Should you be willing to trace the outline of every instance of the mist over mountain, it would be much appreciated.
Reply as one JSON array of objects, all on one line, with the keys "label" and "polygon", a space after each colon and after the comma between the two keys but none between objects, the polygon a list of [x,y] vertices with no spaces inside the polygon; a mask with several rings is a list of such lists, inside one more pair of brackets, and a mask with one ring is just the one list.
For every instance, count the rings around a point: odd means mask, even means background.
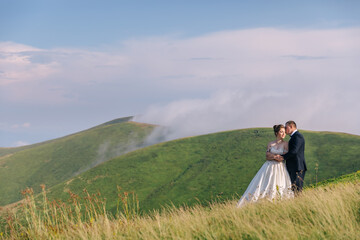
[{"label": "mist over mountain", "polygon": [[22,147],[14,148],[0,148],[0,205],[8,204],[21,199],[21,191],[28,187],[34,188],[35,193],[40,191],[40,184],[44,184],[49,187],[53,186],[78,175],[108,160],[134,150],[145,146],[145,138],[151,133],[155,126],[131,121],[132,117],[126,117],[113,120],[86,130],[79,132],[60,138]]}]

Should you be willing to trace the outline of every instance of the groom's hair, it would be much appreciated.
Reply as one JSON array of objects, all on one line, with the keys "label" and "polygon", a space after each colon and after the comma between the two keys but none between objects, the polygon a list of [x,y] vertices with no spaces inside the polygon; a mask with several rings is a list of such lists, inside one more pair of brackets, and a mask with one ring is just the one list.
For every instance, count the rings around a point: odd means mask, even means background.
[{"label": "groom's hair", "polygon": [[291,120],[290,120],[288,121],[287,121],[285,125],[293,126],[293,127],[297,128],[297,126],[295,122]]}]

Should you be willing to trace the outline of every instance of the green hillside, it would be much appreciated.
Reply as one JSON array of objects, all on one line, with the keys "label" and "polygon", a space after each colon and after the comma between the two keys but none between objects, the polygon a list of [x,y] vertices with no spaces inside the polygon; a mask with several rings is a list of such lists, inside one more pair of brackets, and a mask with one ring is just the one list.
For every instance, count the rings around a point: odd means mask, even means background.
[{"label": "green hillside", "polygon": [[337,177],[324,180],[316,184],[313,184],[308,187],[309,189],[311,188],[326,187],[334,185],[341,183],[352,183],[359,182],[360,180],[360,170],[357,171],[357,172],[344,175]]},{"label": "green hillside", "polygon": [[128,121],[132,118],[122,118],[111,121],[90,129],[64,137],[28,146],[17,148],[0,148],[0,206],[17,201],[22,198],[21,191],[27,187],[32,187],[36,193],[40,191],[40,184],[45,184],[49,187],[62,182],[74,176],[91,168],[100,163],[142,146],[145,138],[153,129],[155,125],[144,124]]},{"label": "green hillside", "polygon": [[[100,191],[107,200],[107,208],[115,212],[118,198],[117,186],[121,187],[123,191],[135,191],[139,198],[141,209],[145,211],[160,207],[172,203],[177,207],[183,203],[190,205],[198,202],[205,204],[214,199],[231,199],[243,193],[251,180],[264,162],[267,143],[274,139],[273,130],[267,128],[247,129],[224,132],[176,140],[155,145],[134,151],[111,160],[92,169],[67,182],[54,187],[50,196],[57,198],[68,198],[67,190],[80,194],[85,187],[90,192]],[[320,181],[354,172],[360,169],[360,136],[338,133],[301,131],[306,139],[306,158],[308,170],[305,180],[307,185]]]},{"label": "green hillside", "polygon": [[1,147],[0,150],[0,160],[1,158],[14,153],[17,152],[33,147],[33,145],[26,145],[28,146],[14,147]]}]

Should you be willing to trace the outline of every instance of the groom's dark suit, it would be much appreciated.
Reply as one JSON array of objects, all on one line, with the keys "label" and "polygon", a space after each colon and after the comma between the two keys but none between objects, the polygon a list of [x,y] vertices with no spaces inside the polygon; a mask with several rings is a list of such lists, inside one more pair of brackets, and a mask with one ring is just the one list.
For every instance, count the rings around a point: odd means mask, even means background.
[{"label": "groom's dark suit", "polygon": [[303,183],[305,175],[305,171],[307,170],[304,153],[305,149],[305,140],[303,136],[300,132],[296,131],[291,137],[290,141],[289,142],[289,150],[287,154],[282,155],[286,161],[286,166],[289,173],[293,188],[294,192],[301,191],[302,191]]}]

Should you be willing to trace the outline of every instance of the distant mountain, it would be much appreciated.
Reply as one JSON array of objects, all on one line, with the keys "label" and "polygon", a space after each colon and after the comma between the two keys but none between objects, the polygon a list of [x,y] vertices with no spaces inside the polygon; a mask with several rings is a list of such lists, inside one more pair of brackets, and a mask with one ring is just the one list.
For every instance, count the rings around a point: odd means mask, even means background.
[{"label": "distant mountain", "polygon": [[[140,203],[140,208],[145,211],[161,208],[162,205],[173,204],[177,206],[184,204],[191,205],[199,202],[205,204],[212,200],[238,198],[245,190],[251,180],[265,161],[265,154],[267,143],[275,138],[272,129],[262,128],[229,131],[181,139],[162,143],[137,150],[115,158],[91,169],[68,181],[51,188],[50,198],[66,199],[68,196],[67,191],[81,193],[84,188],[93,193],[99,191],[107,200],[107,208],[111,211],[116,211],[118,198],[117,193],[117,186],[121,187],[123,191],[134,191],[138,196]],[[306,139],[306,161],[309,168],[305,178],[305,185],[355,172],[360,169],[360,136],[341,133],[301,131]]]},{"label": "distant mountain", "polygon": [[22,198],[20,192],[27,187],[33,187],[36,193],[40,191],[40,184],[45,184],[49,187],[69,179],[103,162],[115,157],[144,146],[144,142],[146,138],[154,129],[155,125],[132,122],[132,117],[126,117],[117,119],[83,131],[60,138],[27,146],[15,148],[0,148],[0,206],[17,201]]},{"label": "distant mountain", "polygon": [[1,162],[2,157],[9,155],[22,150],[33,147],[33,145],[25,145],[27,146],[15,147],[0,147],[0,160]]}]

